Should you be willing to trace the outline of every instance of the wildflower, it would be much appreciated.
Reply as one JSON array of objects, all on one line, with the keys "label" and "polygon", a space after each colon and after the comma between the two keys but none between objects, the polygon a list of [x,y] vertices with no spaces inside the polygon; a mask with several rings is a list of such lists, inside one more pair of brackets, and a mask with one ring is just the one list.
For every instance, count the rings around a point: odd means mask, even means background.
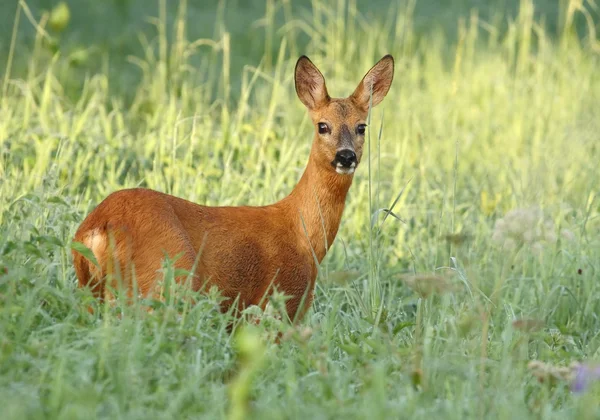
[{"label": "wildflower", "polygon": [[592,383],[600,381],[600,365],[582,364],[577,364],[574,368],[574,377],[571,383],[571,391],[578,393],[585,391]]}]

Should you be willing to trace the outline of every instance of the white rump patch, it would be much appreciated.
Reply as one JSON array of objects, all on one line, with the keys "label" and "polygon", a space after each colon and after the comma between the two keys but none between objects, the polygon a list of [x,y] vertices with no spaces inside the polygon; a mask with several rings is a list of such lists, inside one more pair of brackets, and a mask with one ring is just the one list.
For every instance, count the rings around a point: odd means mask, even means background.
[{"label": "white rump patch", "polygon": [[84,243],[93,253],[97,260],[102,254],[106,247],[106,237],[105,233],[100,231],[101,230],[97,228],[87,233]]}]

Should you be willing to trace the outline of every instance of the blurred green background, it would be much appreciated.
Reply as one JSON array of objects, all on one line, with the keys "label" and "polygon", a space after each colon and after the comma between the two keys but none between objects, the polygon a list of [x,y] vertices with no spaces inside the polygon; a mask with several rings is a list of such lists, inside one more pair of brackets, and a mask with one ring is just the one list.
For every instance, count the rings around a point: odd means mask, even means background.
[{"label": "blurred green background", "polygon": [[[69,69],[64,69],[65,88],[70,96],[76,95],[87,75],[97,73],[99,69],[109,74],[113,93],[130,98],[141,78],[141,71],[127,59],[131,56],[143,55],[142,37],[150,42],[158,37],[153,20],[161,15],[160,2],[147,0],[67,0],[71,19],[61,32],[48,30],[56,45],[48,46],[49,54],[59,50],[62,57],[71,57]],[[175,21],[181,5],[185,7],[183,18],[186,23],[187,40],[214,39],[227,30],[230,36],[232,96],[238,89],[242,66],[247,65],[257,66],[267,51],[275,58],[287,22],[310,21],[314,15],[314,8],[320,5],[312,0],[187,0],[187,2],[165,1],[166,34],[169,39],[173,39]],[[412,18],[412,33],[417,37],[438,32],[450,46],[456,41],[460,19],[468,20],[471,13],[477,13],[485,35],[487,23],[501,34],[518,15],[520,0],[424,0],[420,1],[400,0],[355,0],[354,5],[366,19],[375,22],[393,19],[410,11]],[[556,37],[562,32],[565,18],[564,13],[569,3],[565,0],[535,0],[534,5],[534,20],[544,27],[546,36]],[[36,34],[35,27],[22,15],[23,24],[18,27],[18,47],[12,70],[12,77],[24,77]],[[5,0],[0,17],[0,68],[5,69],[14,20],[17,1]],[[31,0],[25,2],[36,21],[62,2],[55,0]],[[583,39],[589,36],[589,27],[583,14],[574,14],[574,28]],[[309,37],[304,34],[301,28],[297,28],[297,45],[299,50],[308,43]],[[594,21],[600,16],[600,10],[585,2],[586,10]],[[199,65],[199,57],[193,57],[190,64]],[[453,53],[448,47],[449,60]],[[478,39],[484,43],[484,35]]]}]

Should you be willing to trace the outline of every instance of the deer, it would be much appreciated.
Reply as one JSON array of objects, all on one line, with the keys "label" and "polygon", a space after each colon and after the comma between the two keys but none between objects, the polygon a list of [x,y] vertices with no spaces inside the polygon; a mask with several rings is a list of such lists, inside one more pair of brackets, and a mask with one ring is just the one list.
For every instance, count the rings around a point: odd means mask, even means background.
[{"label": "deer", "polygon": [[265,310],[268,296],[276,289],[287,296],[283,313],[296,322],[302,319],[312,304],[319,266],[336,238],[349,189],[361,160],[370,110],[381,102],[390,90],[394,73],[394,58],[388,54],[379,60],[364,76],[352,94],[344,98],[329,97],[323,74],[307,56],[303,55],[296,61],[294,76],[296,94],[307,110],[314,127],[314,137],[305,169],[296,185],[288,195],[273,204],[262,206],[206,206],[148,188],[121,189],[110,194],[93,209],[79,226],[73,240],[83,245],[96,257],[94,263],[80,251],[73,249],[72,256],[79,287],[90,289],[94,297],[102,300],[109,294],[107,286],[115,287],[118,278],[131,295],[135,289],[139,296],[155,295],[164,257],[173,258],[177,275],[175,281],[180,284],[184,281],[194,292],[204,292],[216,286],[223,299],[220,305],[222,311],[239,310],[255,305]]}]

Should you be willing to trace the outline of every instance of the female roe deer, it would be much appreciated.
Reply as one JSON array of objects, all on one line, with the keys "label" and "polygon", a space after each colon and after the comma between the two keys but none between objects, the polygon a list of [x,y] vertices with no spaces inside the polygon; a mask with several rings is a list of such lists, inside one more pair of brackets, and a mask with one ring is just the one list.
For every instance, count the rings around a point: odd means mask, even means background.
[{"label": "female roe deer", "polygon": [[[311,305],[318,266],[336,237],[348,190],[352,182],[354,172],[361,159],[369,107],[378,105],[388,92],[393,79],[394,61],[392,55],[386,55],[369,70],[353,93],[348,98],[330,98],[323,75],[306,56],[300,57],[295,66],[295,86],[298,97],[307,108],[315,127],[315,134],[307,166],[297,185],[287,197],[269,206],[211,207],[199,205],[174,196],[143,188],[120,190],[109,195],[86,217],[73,238],[90,249],[98,262],[98,266],[90,262],[80,253],[73,251],[74,264],[80,287],[89,286],[97,298],[104,299],[106,280],[112,287],[118,277],[131,294],[134,285],[142,296],[154,293],[163,257],[176,258],[175,267],[184,269],[191,273],[191,286],[195,292],[217,286],[225,300],[221,310],[226,311],[237,297],[239,310],[251,305],[267,306],[264,297],[270,293],[273,286],[291,298],[285,303],[289,319],[300,320]],[[177,282],[185,281],[188,276],[177,276]]]}]

